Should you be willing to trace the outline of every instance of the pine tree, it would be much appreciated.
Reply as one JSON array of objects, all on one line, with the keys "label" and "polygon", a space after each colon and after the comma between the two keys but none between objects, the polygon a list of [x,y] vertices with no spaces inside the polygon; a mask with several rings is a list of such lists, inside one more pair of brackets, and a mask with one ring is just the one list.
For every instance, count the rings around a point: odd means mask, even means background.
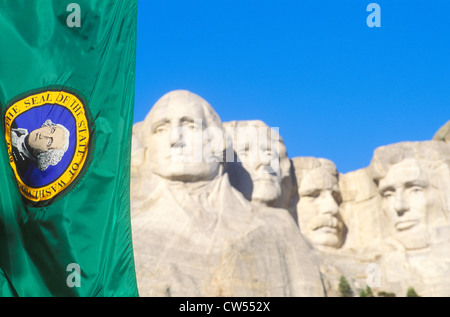
[{"label": "pine tree", "polygon": [[365,290],[361,290],[360,293],[360,297],[374,297],[374,295],[370,287],[368,286],[367,285]]},{"label": "pine tree", "polygon": [[353,292],[346,278],[342,275],[340,278],[339,285],[339,292],[341,293],[341,297],[353,297]]},{"label": "pine tree", "polygon": [[396,297],[396,294],[394,293],[382,291],[380,292],[378,292],[378,296],[381,297]]},{"label": "pine tree", "polygon": [[420,297],[416,292],[413,287],[409,287],[407,291],[406,297]]}]

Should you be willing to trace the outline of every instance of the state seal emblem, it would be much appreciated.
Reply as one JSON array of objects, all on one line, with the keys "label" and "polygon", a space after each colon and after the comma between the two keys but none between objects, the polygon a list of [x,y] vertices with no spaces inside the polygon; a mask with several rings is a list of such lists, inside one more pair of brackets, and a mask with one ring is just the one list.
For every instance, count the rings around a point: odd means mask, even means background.
[{"label": "state seal emblem", "polygon": [[21,193],[26,200],[35,204],[50,203],[56,197],[68,189],[74,182],[80,174],[86,162],[89,153],[90,127],[86,111],[85,104],[78,96],[70,91],[60,90],[46,90],[29,94],[15,101],[6,108],[4,119],[5,135],[8,151],[9,161],[17,181]]}]

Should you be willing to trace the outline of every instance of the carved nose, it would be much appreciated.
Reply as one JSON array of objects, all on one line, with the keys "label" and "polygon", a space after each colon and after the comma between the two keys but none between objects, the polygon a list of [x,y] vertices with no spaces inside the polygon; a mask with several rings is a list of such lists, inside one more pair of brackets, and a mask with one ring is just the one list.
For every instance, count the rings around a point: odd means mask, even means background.
[{"label": "carved nose", "polygon": [[172,147],[177,146],[181,146],[181,142],[183,138],[182,135],[182,129],[178,127],[175,128],[171,130],[170,139],[170,146]]},{"label": "carved nose", "polygon": [[401,193],[399,193],[396,198],[394,207],[397,214],[401,216],[402,215],[407,211],[409,210],[409,206],[408,204]]},{"label": "carved nose", "polygon": [[272,154],[270,150],[261,150],[260,152],[259,150],[259,154],[258,161],[259,161],[261,165],[267,166],[270,165],[272,158]]},{"label": "carved nose", "polygon": [[278,162],[274,161],[276,158],[272,152],[268,149],[264,150],[259,150],[256,165],[256,170],[260,171],[261,172],[266,172],[272,174],[276,174],[279,170],[279,166]]},{"label": "carved nose", "polygon": [[334,216],[338,214],[339,212],[339,207],[337,203],[331,193],[325,190],[323,199],[320,203],[321,207],[320,210],[322,214],[326,214]]}]

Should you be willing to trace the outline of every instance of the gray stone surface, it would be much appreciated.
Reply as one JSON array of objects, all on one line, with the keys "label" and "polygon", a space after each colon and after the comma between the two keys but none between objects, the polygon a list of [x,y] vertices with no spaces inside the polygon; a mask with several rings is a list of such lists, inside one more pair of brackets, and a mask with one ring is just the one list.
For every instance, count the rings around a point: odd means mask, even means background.
[{"label": "gray stone surface", "polygon": [[433,138],[433,140],[439,141],[450,142],[450,120],[449,120],[436,132]]},{"label": "gray stone surface", "polygon": [[376,296],[384,291],[405,297],[408,288],[413,287],[420,296],[450,296],[450,144],[448,140],[448,123],[438,131],[433,141],[397,143],[376,148],[368,167],[344,174],[330,160],[312,157],[289,158],[286,146],[278,132],[259,120],[222,122],[212,107],[203,98],[183,90],[167,93],[153,106],[145,120],[134,125],[131,167],[131,196],[133,241],[140,296],[339,296],[339,278],[345,275],[356,297],[369,285]]},{"label": "gray stone surface", "polygon": [[[244,198],[242,194],[230,185],[223,156],[226,143],[216,142],[223,148],[210,151],[197,160],[192,150],[196,144],[203,141],[205,146],[211,138],[198,137],[210,127],[222,130],[220,119],[208,103],[198,96],[186,91],[174,91],[164,96],[156,103],[143,123],[135,128],[135,156],[133,155],[134,172],[132,223],[134,250],[139,291],[141,296],[323,296],[324,292],[317,259],[302,237],[293,219],[287,211],[252,203]],[[209,161],[214,152],[218,156]]]}]

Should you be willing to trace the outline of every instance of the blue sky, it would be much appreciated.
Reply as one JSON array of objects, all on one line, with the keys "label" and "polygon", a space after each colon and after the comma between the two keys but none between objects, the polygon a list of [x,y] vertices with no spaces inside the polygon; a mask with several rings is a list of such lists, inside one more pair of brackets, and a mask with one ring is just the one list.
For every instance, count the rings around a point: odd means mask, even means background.
[{"label": "blue sky", "polygon": [[335,162],[340,172],[344,173],[367,166],[376,147],[397,142],[429,140],[450,117],[450,0],[377,1],[381,9],[381,28],[368,28],[366,6],[373,1],[361,0],[276,0],[139,0],[135,122],[142,121],[152,106],[163,94],[176,89],[187,89],[205,98],[217,112],[223,121],[259,119],[273,127],[277,127],[286,144],[289,157],[310,156],[327,158]]}]

